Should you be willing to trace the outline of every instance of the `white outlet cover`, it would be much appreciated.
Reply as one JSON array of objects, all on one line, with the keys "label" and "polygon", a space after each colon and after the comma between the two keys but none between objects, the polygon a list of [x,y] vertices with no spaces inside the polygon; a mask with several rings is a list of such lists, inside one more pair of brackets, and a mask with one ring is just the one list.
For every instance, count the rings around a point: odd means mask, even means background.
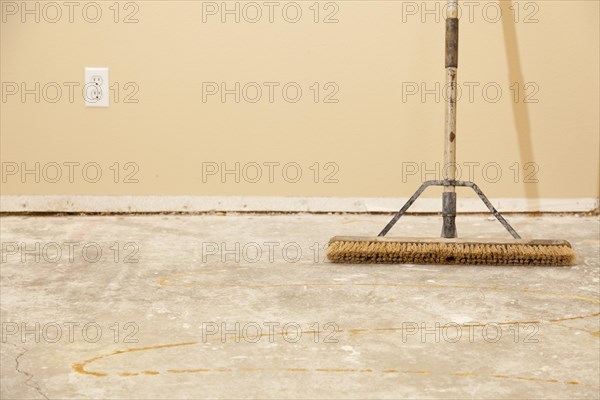
[{"label": "white outlet cover", "polygon": [[102,67],[86,67],[84,70],[84,87],[83,92],[85,103],[87,107],[109,107],[109,81],[108,68]]}]

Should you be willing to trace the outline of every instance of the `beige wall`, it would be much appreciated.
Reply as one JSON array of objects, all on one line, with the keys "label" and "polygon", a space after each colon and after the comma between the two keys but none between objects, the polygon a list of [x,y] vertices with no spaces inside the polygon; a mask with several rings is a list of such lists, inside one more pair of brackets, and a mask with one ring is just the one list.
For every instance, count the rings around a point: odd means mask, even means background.
[{"label": "beige wall", "polygon": [[[30,169],[38,161],[48,175],[35,184],[33,175],[27,175],[24,184],[20,175],[5,176],[1,194],[259,195],[322,196],[405,196],[411,194],[421,180],[420,174],[403,179],[402,170],[423,163],[431,170],[443,155],[443,105],[430,94],[422,102],[419,95],[407,95],[406,89],[425,83],[430,90],[443,81],[444,21],[429,14],[422,23],[423,2],[379,1],[337,1],[337,23],[314,23],[313,1],[298,2],[303,13],[299,23],[287,23],[282,16],[283,1],[275,8],[274,21],[269,24],[266,5],[260,22],[221,23],[219,15],[203,17],[202,1],[137,1],[136,23],[113,22],[112,1],[101,1],[102,19],[93,25],[82,18],[82,1],[70,23],[66,5],[60,22],[49,23],[55,12],[47,8],[37,24],[31,14],[23,24],[20,13],[11,16],[14,4],[21,9],[23,3],[2,1],[1,52],[2,109],[1,114],[1,157],[5,169],[25,162]],[[518,16],[502,2],[503,20],[493,23],[498,2],[483,8],[487,2],[476,2],[461,20],[459,82],[477,82],[472,103],[466,86],[458,110],[458,164],[480,163],[473,177],[491,197],[568,198],[597,197],[599,188],[599,3],[595,1],[526,1],[517,3]],[[65,82],[81,82],[85,66],[109,67],[111,84],[119,83],[121,98],[107,109],[85,108],[79,87],[71,104]],[[258,103],[234,102],[231,94],[223,104],[216,95],[202,100],[203,82],[260,83],[264,90]],[[231,174],[223,184],[218,176],[201,177],[205,162],[247,165],[262,164],[263,176],[259,183],[235,182]],[[78,166],[71,184],[64,164],[62,180],[52,184],[52,162],[98,163],[104,174],[98,183],[86,183]],[[8,95],[10,82],[25,83],[28,88],[57,81],[64,93],[55,104],[28,94],[22,103],[20,94]],[[113,163],[136,163],[138,183],[123,183],[123,170],[114,184]],[[296,104],[283,99],[281,89],[286,82],[297,82],[304,92]],[[296,184],[283,179],[281,166],[297,162],[304,174]],[[127,81],[138,85],[137,103],[123,103]],[[338,86],[337,103],[323,103],[328,81]],[[535,162],[537,183],[525,183],[523,167]],[[489,98],[499,86],[503,93],[496,103],[483,97],[482,87],[487,84]],[[280,82],[272,104],[263,82]],[[310,86],[319,81],[321,100],[315,104]],[[279,162],[271,184],[265,162]],[[320,2],[320,21],[336,8]],[[336,183],[324,183],[325,175],[337,166]],[[120,19],[136,9],[121,2]],[[320,163],[319,183],[314,183],[314,162]],[[495,168],[501,167],[503,177],[494,183]],[[514,81],[520,86],[519,97],[514,103]],[[515,183],[515,162],[522,171]],[[294,18],[293,5],[288,7],[288,18]],[[285,178],[293,180],[292,166]],[[524,102],[526,93],[536,102]],[[247,166],[248,180],[255,172]]]}]

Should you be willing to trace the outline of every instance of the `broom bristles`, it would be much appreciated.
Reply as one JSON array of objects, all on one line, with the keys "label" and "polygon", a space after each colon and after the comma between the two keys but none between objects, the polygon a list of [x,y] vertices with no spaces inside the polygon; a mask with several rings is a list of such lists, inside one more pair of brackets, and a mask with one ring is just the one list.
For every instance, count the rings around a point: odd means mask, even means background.
[{"label": "broom bristles", "polygon": [[327,257],[330,261],[338,263],[385,263],[408,264],[445,264],[488,265],[556,266],[571,266],[576,258],[569,242],[560,240],[500,240],[488,241],[479,239],[475,240],[453,239],[435,239],[368,237],[335,237],[330,240],[327,252]]}]

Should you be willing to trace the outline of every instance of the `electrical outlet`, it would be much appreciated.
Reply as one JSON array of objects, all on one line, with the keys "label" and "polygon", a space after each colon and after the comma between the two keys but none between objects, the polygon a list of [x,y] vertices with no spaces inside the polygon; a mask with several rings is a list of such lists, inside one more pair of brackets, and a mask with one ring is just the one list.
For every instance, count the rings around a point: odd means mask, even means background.
[{"label": "electrical outlet", "polygon": [[103,68],[85,67],[84,93],[85,103],[87,107],[109,107],[109,85],[108,68]]}]

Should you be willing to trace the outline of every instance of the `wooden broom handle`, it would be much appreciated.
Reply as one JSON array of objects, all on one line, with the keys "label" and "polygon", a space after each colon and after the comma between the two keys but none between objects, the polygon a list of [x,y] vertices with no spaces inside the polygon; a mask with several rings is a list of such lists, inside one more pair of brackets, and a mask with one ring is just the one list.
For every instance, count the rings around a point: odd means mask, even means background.
[{"label": "wooden broom handle", "polygon": [[[445,130],[445,154],[444,179],[455,180],[456,176],[456,107],[457,85],[458,47],[458,17],[457,0],[449,0],[448,5],[446,19],[446,39],[445,43],[446,93]],[[447,187],[448,190],[454,191],[454,187]]]},{"label": "wooden broom handle", "polygon": [[[457,0],[448,0],[448,5],[446,11],[445,67],[446,71],[446,87],[445,132],[444,163],[443,174],[444,180],[456,180],[456,108],[457,86],[458,46],[458,7]],[[457,237],[455,224],[456,208],[456,195],[454,186],[445,186],[442,201],[442,210],[443,218],[442,237],[447,238]]]}]

